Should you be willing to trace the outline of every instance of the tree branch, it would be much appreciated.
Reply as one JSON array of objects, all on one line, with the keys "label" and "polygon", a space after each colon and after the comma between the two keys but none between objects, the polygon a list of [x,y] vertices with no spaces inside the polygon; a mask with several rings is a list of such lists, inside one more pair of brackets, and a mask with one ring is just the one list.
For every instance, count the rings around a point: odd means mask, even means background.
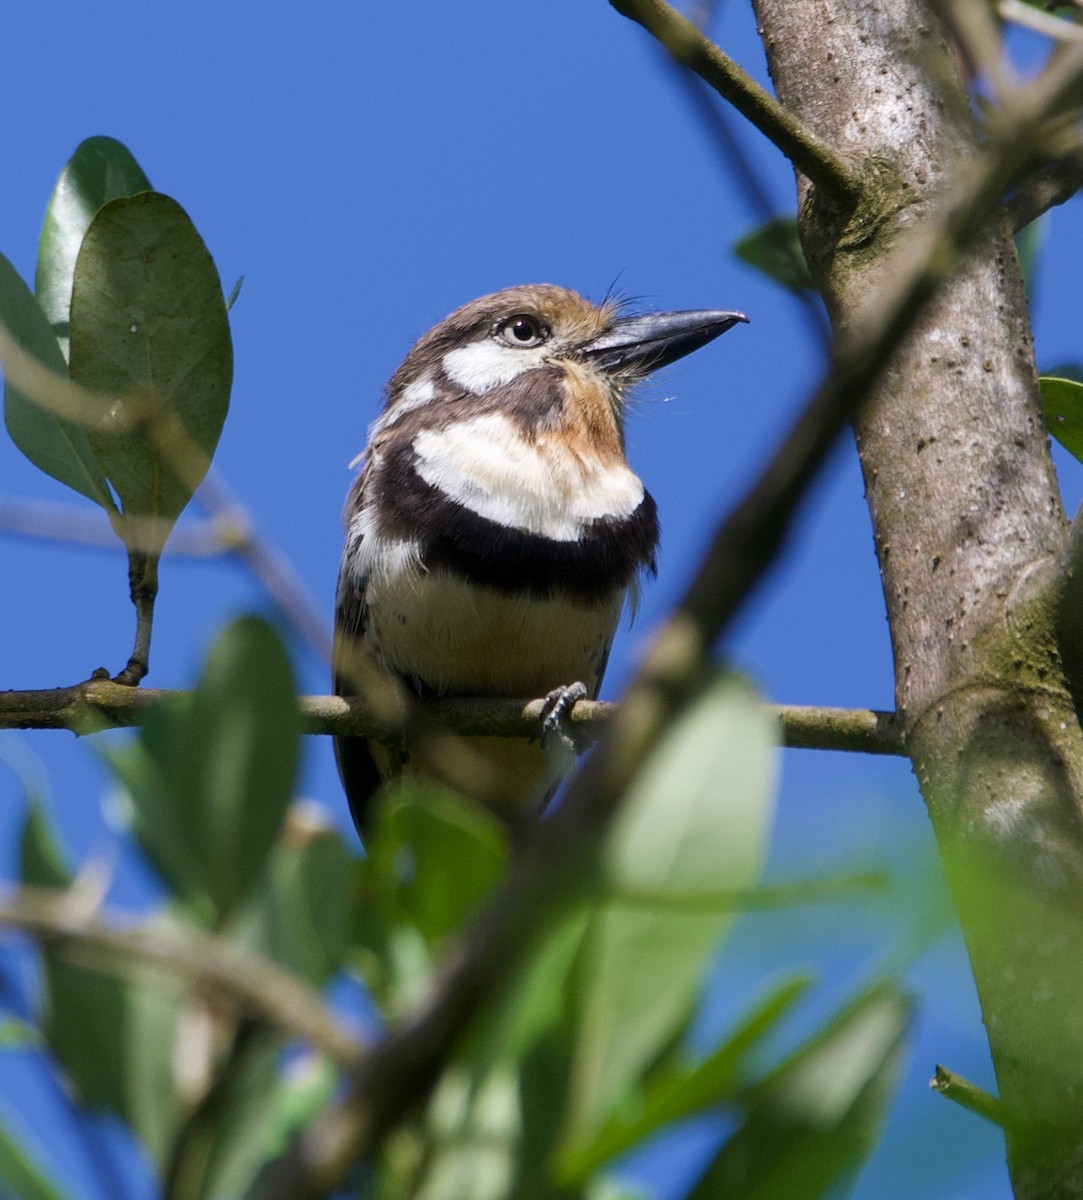
[{"label": "tree branch", "polygon": [[[0,728],[35,729],[67,729],[80,735],[107,728],[139,727],[151,707],[185,693],[164,689],[133,688],[105,679],[93,679],[77,685],[55,689],[0,692]],[[905,755],[894,713],[821,706],[769,705],[779,724],[783,745],[794,748],[848,751],[884,755]],[[458,698],[418,702],[431,723],[460,736],[537,737],[546,699]],[[299,697],[304,733],[311,735],[350,736],[378,736],[385,730],[379,717],[373,715],[362,701],[327,695]],[[597,739],[616,708],[613,703],[581,700],[567,714],[582,749]]]},{"label": "tree branch", "polygon": [[0,894],[0,927],[23,931],[40,940],[62,944],[82,966],[100,972],[124,974],[140,967],[171,975],[191,985],[215,989],[287,1033],[312,1043],[343,1067],[354,1066],[363,1056],[363,1047],[325,1007],[319,994],[296,976],[270,960],[196,928],[162,921],[134,921],[115,913],[104,915],[96,910],[89,912],[71,892],[26,886]]},{"label": "tree branch", "polygon": [[817,186],[842,203],[856,203],[860,189],[854,173],[841,157],[735,63],[694,24],[663,0],[609,0],[613,7],[623,15],[638,23],[656,38],[676,60],[692,70],[741,113],[780,150]]}]

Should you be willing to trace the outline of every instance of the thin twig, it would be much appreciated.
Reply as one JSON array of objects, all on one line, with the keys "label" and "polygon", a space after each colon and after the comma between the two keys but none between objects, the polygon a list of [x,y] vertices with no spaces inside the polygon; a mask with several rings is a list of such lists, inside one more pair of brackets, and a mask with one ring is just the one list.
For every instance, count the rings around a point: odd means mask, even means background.
[{"label": "thin twig", "polygon": [[[44,502],[10,497],[0,499],[0,534],[11,535],[83,546],[121,551],[123,545],[103,512],[83,505],[54,502]],[[187,521],[176,526],[170,535],[167,549],[163,556],[219,557],[232,551],[232,544],[213,522]],[[148,517],[147,544],[161,541],[159,523]],[[144,544],[138,538],[137,545]]]},{"label": "thin twig", "polygon": [[157,920],[148,922],[73,906],[68,891],[26,886],[0,894],[0,927],[27,932],[40,940],[64,945],[85,967],[100,972],[126,974],[137,968],[149,968],[205,989],[212,988],[233,999],[245,1009],[290,1034],[306,1040],[343,1066],[355,1065],[363,1056],[363,1047],[325,1007],[318,993],[289,971],[239,945],[192,927]]},{"label": "thin twig", "polygon": [[792,161],[793,165],[815,184],[841,202],[856,202],[860,188],[853,171],[838,154],[812,132],[805,124],[753,79],[690,21],[663,0],[610,0],[611,5],[623,15],[640,24],[658,40],[675,59],[691,69],[741,113]]},{"label": "thin twig", "polygon": [[1064,20],[1051,13],[1041,11],[1019,0],[998,0],[997,11],[1004,20],[1012,22],[1039,34],[1064,42],[1083,42],[1083,28],[1074,22]]}]

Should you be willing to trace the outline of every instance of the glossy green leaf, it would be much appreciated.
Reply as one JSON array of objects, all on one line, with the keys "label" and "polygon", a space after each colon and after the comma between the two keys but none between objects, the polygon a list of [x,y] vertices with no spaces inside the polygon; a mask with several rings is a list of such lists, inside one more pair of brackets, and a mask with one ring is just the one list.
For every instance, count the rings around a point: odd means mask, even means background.
[{"label": "glossy green leaf", "polygon": [[566,1182],[583,1184],[595,1169],[663,1127],[733,1098],[741,1088],[740,1070],[748,1053],[786,1016],[807,992],[812,981],[806,976],[796,976],[775,988],[704,1061],[692,1064],[681,1060],[665,1064],[648,1078],[637,1101],[610,1119],[588,1146],[566,1148],[561,1157],[561,1173]]},{"label": "glossy green leaf", "polygon": [[912,1019],[913,1003],[893,985],[883,983],[866,991],[752,1091],[744,1124],[721,1149],[688,1200],[714,1200],[721,1196],[738,1196],[751,1200],[811,1200],[839,1193],[877,1144],[898,1076],[905,1039]]},{"label": "glossy green leaf", "polygon": [[1075,457],[1083,462],[1083,384],[1070,379],[1043,376],[1039,382],[1046,423],[1049,432]]},{"label": "glossy green leaf", "polygon": [[231,623],[214,643],[198,684],[187,702],[161,706],[149,714],[137,742],[109,756],[130,794],[134,835],[182,904],[210,925],[220,924],[248,897],[265,870],[292,793],[298,767],[300,723],[292,671],[285,649],[274,630],[260,618],[245,617]]},{"label": "glossy green leaf", "polygon": [[65,1200],[65,1193],[38,1160],[37,1155],[26,1139],[16,1134],[6,1121],[0,1119],[0,1196],[16,1198],[20,1200]]},{"label": "glossy green leaf", "polygon": [[289,968],[315,986],[322,986],[342,965],[348,939],[355,864],[337,831],[322,816],[299,804],[289,811],[283,833],[272,851],[264,881],[231,932],[259,952]]},{"label": "glossy green leaf", "polygon": [[798,233],[796,219],[789,217],[773,219],[741,238],[734,246],[734,253],[741,260],[791,291],[800,292],[814,288]]},{"label": "glossy green leaf", "polygon": [[39,244],[35,286],[38,300],[66,356],[68,344],[69,320],[75,263],[84,237],[94,215],[107,201],[151,190],[151,184],[135,159],[124,145],[112,138],[98,136],[83,140],[61,172],[47,208]]},{"label": "glossy green leaf", "polygon": [[733,675],[716,673],[641,770],[611,831],[606,853],[607,895],[592,918],[581,960],[579,1033],[567,1136],[573,1144],[589,1141],[615,1105],[684,1026],[693,1007],[705,971],[734,915],[711,900],[700,909],[687,901],[700,890],[709,900],[722,887],[739,891],[752,885],[762,870],[773,813],[776,727],[746,684]]},{"label": "glossy green leaf", "polygon": [[205,474],[217,444],[228,407],[232,375],[232,348],[227,314],[217,271],[204,243],[181,207],[172,198],[148,192],[111,201],[97,212],[86,233],[76,262],[71,307],[71,379],[108,397],[108,417],[116,423],[112,429],[88,428],[89,445],[128,515],[156,518],[161,524],[148,545],[144,526],[139,548],[153,554],[164,543],[168,530]]},{"label": "glossy green leaf", "polygon": [[[23,454],[42,471],[104,507],[111,508],[113,504],[103,472],[95,459],[84,431],[77,423],[57,416],[5,380],[4,395],[5,425],[13,441]],[[0,255],[0,321],[18,346],[60,380],[67,381],[67,367],[55,334],[37,301],[7,259]]]}]

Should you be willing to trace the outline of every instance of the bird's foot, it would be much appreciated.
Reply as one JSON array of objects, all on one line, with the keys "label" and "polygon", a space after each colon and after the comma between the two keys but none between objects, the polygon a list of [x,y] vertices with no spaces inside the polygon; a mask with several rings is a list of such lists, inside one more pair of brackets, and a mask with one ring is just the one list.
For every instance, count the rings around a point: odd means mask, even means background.
[{"label": "bird's foot", "polygon": [[543,703],[541,740],[543,751],[559,747],[574,757],[579,751],[568,720],[568,715],[576,702],[587,698],[589,694],[586,685],[578,681],[554,689],[547,694]]}]

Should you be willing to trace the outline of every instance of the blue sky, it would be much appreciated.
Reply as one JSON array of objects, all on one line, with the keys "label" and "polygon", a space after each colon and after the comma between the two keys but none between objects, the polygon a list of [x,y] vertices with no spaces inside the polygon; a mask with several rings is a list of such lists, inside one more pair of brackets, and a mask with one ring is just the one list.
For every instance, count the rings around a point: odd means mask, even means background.
[{"label": "blue sky", "polygon": [[[246,284],[232,315],[236,386],[216,464],[265,534],[283,551],[329,617],[341,540],[339,517],[353,459],[378,408],[381,388],[416,336],[460,303],[509,284],[553,281],[598,299],[614,284],[649,308],[739,307],[753,322],[663,373],[628,418],[629,458],[659,502],[664,533],[659,578],[646,588],[638,622],[618,639],[604,695],[616,695],[642,639],[680,592],[717,514],[739,495],[818,376],[820,356],[795,301],[734,259],[731,244],[759,221],[645,35],[599,0],[552,0],[547,5],[396,3],[296,6],[59,0],[0,9],[6,118],[0,126],[0,249],[31,280],[41,217],[58,170],[83,137],[109,133],[132,148],[155,186],[183,203],[214,255],[226,290],[243,273]],[[891,707],[890,644],[858,469],[848,442],[805,508],[797,538],[739,623],[728,650],[774,701]],[[882,1151],[857,1186],[859,1197],[972,1196],[992,1200],[1008,1194],[996,1136],[926,1090],[935,1060],[993,1085],[959,939],[949,936],[914,966],[909,977],[925,997],[914,1050]],[[133,627],[121,555],[0,537],[5,584],[0,591],[0,687],[27,688],[63,685],[126,662]],[[797,752],[786,755],[774,870],[780,877],[869,862],[904,845],[929,853],[928,824],[908,768],[899,762]],[[163,563],[150,685],[186,686],[213,632],[229,615],[267,605],[258,588],[234,565],[174,560]],[[828,997],[857,982],[882,952],[881,927],[841,908],[828,925],[847,934],[842,947],[750,922],[739,937],[744,956],[712,978],[703,1036],[779,964],[818,962]],[[39,761],[72,856],[107,853],[115,838],[103,814],[103,783],[90,753],[66,733],[0,738],[0,755]],[[1037,333],[1040,364],[1082,357],[1067,283],[1047,268],[1038,278]],[[0,440],[0,497],[83,504]],[[714,30],[735,58],[766,80],[749,10],[729,0]],[[308,744],[303,790],[347,821],[327,742]],[[792,173],[780,155],[738,127],[779,212],[792,208]],[[0,766],[0,874],[8,876],[22,789]],[[1070,205],[1051,222],[1049,262],[1078,261],[1082,234],[1078,208]],[[699,1146],[690,1132],[641,1167],[654,1178],[674,1177]],[[0,1056],[0,1103],[43,1090]],[[123,858],[114,892],[118,904],[145,898],[148,879]],[[324,665],[298,644],[297,662],[307,691],[326,691]],[[1079,501],[1080,472],[1058,458],[1070,512]],[[939,1149],[936,1178],[918,1175],[930,1137]]]}]

